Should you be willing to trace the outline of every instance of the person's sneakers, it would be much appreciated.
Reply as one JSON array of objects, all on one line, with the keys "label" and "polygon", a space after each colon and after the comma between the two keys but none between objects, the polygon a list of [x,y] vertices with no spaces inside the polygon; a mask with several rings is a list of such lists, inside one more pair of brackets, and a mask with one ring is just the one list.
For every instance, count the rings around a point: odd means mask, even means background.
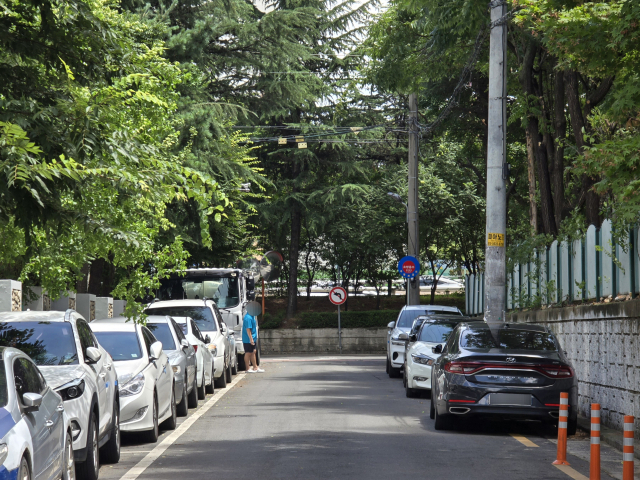
[{"label": "person's sneakers", "polygon": [[247,372],[245,373],[258,373],[256,372],[258,371],[249,369],[245,371]]},{"label": "person's sneakers", "polygon": [[259,369],[255,370],[255,372],[260,373],[264,373],[265,371],[264,369],[258,368]]}]

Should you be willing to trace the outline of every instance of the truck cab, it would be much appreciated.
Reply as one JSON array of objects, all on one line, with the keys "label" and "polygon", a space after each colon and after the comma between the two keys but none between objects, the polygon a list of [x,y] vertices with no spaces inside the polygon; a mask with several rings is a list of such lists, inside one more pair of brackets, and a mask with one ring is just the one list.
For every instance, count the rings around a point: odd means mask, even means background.
[{"label": "truck cab", "polygon": [[234,268],[193,268],[177,274],[173,274],[170,278],[161,280],[161,286],[157,294],[158,300],[181,300],[204,299],[213,300],[217,306],[224,321],[229,328],[229,333],[235,338],[229,340],[235,340],[237,360],[241,369],[244,365],[244,348],[242,342],[243,319],[246,312],[247,303],[255,299],[255,281],[251,271]]}]

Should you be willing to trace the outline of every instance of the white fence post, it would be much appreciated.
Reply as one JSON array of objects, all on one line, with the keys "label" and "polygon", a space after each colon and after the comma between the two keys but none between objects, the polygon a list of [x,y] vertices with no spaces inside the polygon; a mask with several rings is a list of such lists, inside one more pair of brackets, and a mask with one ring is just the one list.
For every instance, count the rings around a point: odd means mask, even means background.
[{"label": "white fence post", "polygon": [[0,312],[18,312],[22,310],[22,283],[18,281],[6,279],[0,280]]},{"label": "white fence post", "polygon": [[81,315],[82,315],[87,322],[92,322],[95,318],[95,303],[96,297],[94,294],[84,293],[79,293],[76,298],[77,306],[76,311]]}]

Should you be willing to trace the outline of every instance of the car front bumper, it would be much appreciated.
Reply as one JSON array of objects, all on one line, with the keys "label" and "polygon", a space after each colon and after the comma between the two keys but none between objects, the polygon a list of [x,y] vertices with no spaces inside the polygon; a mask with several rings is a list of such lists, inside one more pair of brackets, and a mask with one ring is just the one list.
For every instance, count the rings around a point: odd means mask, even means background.
[{"label": "car front bumper", "polygon": [[431,380],[432,366],[421,364],[408,360],[407,362],[405,374],[407,379],[407,387],[415,389],[422,389],[431,390]]},{"label": "car front bumper", "polygon": [[390,340],[389,347],[390,362],[392,367],[397,368],[402,368],[404,364],[405,354],[406,342],[401,340]]},{"label": "car front bumper", "polygon": [[153,385],[149,385],[151,382],[147,378],[143,391],[137,395],[129,396],[120,396],[120,429],[124,432],[133,432],[150,430],[154,428],[153,419],[153,410],[154,392]]},{"label": "car front bumper", "polygon": [[[86,446],[87,440],[88,424],[90,416],[91,402],[90,392],[86,388],[80,397],[71,400],[67,400],[63,403],[66,414],[72,427],[73,440],[73,448],[74,452],[83,452]],[[79,429],[79,433],[75,432]]]},{"label": "car front bumper", "polygon": [[214,357],[214,378],[220,378],[224,373],[224,357],[225,356],[222,355]]}]

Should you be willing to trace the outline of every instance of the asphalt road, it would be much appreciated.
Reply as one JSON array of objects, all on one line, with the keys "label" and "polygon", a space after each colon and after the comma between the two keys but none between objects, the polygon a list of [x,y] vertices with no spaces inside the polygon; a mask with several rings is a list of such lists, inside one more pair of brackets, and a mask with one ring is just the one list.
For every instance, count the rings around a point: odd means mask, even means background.
[{"label": "asphalt road", "polygon": [[[164,432],[157,444],[144,444],[135,436],[123,437],[122,461],[117,465],[101,467],[100,478],[104,480],[249,479],[366,479],[427,478],[511,480],[516,479],[588,479],[588,438],[584,435],[570,441],[569,469],[560,470],[551,464],[556,454],[555,433],[532,422],[477,422],[460,424],[451,432],[436,432],[429,417],[430,399],[406,399],[401,380],[389,379],[384,370],[384,359],[380,357],[305,357],[307,358],[264,359],[265,374],[239,375],[228,389],[217,391],[181,422],[176,432]],[[603,445],[603,466],[609,460],[612,473],[621,469],[621,454]],[[602,479],[618,478],[603,473]]]}]

